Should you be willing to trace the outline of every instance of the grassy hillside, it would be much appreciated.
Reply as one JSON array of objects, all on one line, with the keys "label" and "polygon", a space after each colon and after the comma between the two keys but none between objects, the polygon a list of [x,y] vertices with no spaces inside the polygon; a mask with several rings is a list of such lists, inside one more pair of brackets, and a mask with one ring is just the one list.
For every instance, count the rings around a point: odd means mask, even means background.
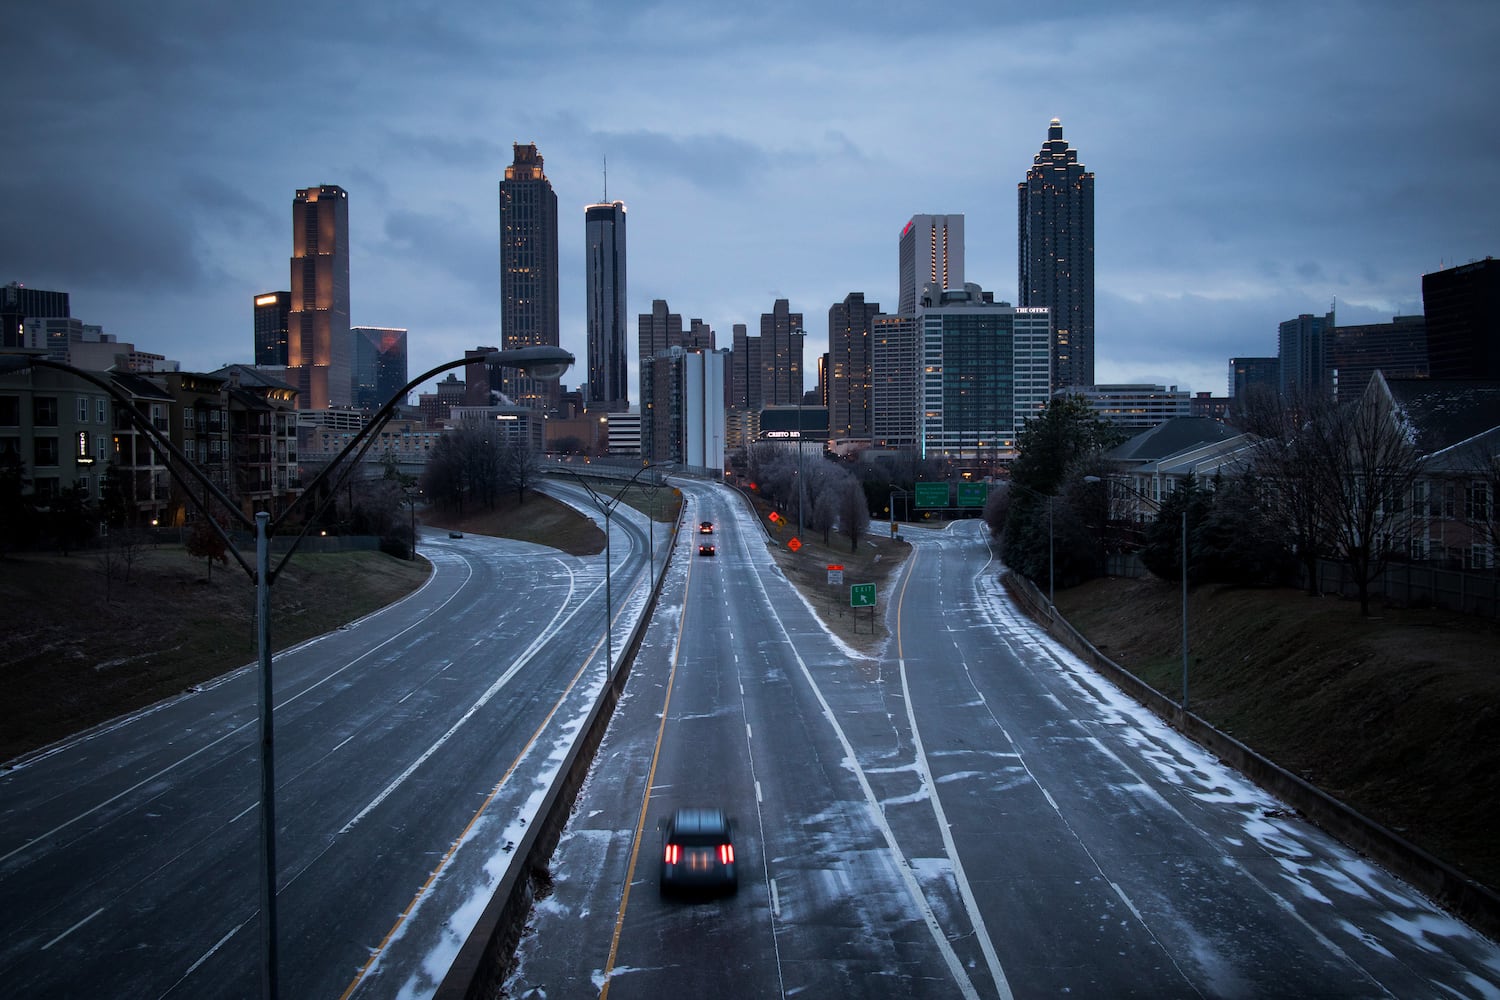
[{"label": "grassy hillside", "polygon": [[[1488,621],[1437,610],[1379,609],[1371,619],[1361,619],[1357,603],[1289,591],[1200,586],[1189,598],[1189,702],[1193,711],[1250,746],[1493,888],[1500,882],[1500,714],[1500,626]],[[1106,579],[1056,594],[1059,610],[1103,652],[1174,699],[1182,694],[1180,586],[1156,580]]]}]

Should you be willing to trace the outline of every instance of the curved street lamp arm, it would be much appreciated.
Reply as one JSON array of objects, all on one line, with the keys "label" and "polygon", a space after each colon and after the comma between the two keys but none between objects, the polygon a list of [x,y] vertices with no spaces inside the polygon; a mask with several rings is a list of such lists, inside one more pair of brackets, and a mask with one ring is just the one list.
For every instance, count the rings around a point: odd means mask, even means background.
[{"label": "curved street lamp arm", "polygon": [[[447,371],[479,361],[508,365],[524,371],[532,365],[548,368],[558,367],[556,378],[572,363],[572,355],[560,349],[544,347],[535,347],[492,352],[483,358],[469,357],[443,363],[416,377],[395,393],[370,419],[347,445],[303,488],[303,492],[270,523],[270,534],[286,521],[306,497],[316,494],[318,487],[331,477],[336,477],[326,497],[305,520],[303,526],[271,573],[273,581],[294,553],[312,526],[333,501],[337,494],[374,442],[378,433],[413,389]],[[353,460],[345,463],[352,453]]]}]

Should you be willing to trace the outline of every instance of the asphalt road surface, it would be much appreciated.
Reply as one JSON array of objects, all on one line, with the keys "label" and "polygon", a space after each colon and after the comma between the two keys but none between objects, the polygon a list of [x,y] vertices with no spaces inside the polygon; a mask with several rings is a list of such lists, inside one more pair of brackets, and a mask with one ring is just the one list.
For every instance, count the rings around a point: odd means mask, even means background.
[{"label": "asphalt road surface", "polygon": [[[432,579],[414,595],[354,625],[274,657],[281,997],[390,996],[431,992],[511,858],[511,851],[604,677],[604,557],[572,558],[551,549],[477,536],[450,540],[444,532],[424,535],[420,551],[435,564]],[[18,997],[259,997],[264,951],[260,929],[258,676],[252,665],[190,693],[23,760],[0,776],[0,994]],[[644,604],[646,532],[639,517],[626,510],[611,520],[616,649]]]},{"label": "asphalt road surface", "polygon": [[[772,564],[760,528],[727,490],[688,485],[684,522],[715,521],[716,557],[696,557],[696,539],[684,537],[625,694],[552,862],[553,891],[538,902],[507,990],[511,997],[1268,997],[1500,997],[1500,948],[1330,839],[1131,702],[1034,628],[1006,599],[979,521],[958,522],[945,531],[913,530],[914,552],[880,605],[895,635],[880,655],[861,657],[826,634]],[[674,808],[719,805],[735,816],[740,888],[734,897],[679,901],[659,896],[660,823]]]}]

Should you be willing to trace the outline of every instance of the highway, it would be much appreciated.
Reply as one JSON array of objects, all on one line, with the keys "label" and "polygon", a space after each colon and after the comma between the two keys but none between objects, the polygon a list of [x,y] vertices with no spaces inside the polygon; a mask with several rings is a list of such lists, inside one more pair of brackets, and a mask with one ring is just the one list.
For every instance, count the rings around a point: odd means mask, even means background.
[{"label": "highway", "polygon": [[[622,701],[551,864],[552,892],[538,903],[507,989],[511,997],[607,996],[1300,997],[1500,997],[1500,948],[1297,817],[1130,701],[1033,627],[1007,600],[979,521],[956,522],[946,531],[911,530],[914,552],[881,603],[894,636],[880,655],[861,657],[825,633],[771,562],[759,527],[727,490],[685,485],[685,522],[716,521],[717,557],[694,557],[695,539],[684,538]],[[728,899],[664,900],[658,895],[659,822],[684,804],[722,806],[735,817],[740,892]]]},{"label": "highway", "polygon": [[[604,556],[576,558],[526,543],[427,531],[420,547],[435,569],[428,583],[407,599],[344,629],[274,656],[281,994],[285,997],[390,996],[431,992],[510,859],[510,851],[604,678]],[[0,980],[8,997],[257,997],[261,971],[257,673],[252,664],[179,698],[85,733],[0,773]],[[645,520],[624,508],[611,521],[616,654],[645,605]],[[277,587],[295,587],[295,559]]]}]

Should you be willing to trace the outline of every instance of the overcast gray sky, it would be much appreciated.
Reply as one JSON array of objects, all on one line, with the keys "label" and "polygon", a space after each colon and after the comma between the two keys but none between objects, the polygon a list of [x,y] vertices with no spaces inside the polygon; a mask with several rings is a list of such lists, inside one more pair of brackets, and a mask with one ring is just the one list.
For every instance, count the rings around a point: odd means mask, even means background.
[{"label": "overcast gray sky", "polygon": [[562,343],[580,357],[566,383],[584,374],[583,206],[605,194],[627,203],[631,316],[663,297],[675,312],[709,321],[727,347],[732,323],[751,325],[781,296],[806,317],[809,357],[826,349],[827,308],[853,290],[895,309],[899,229],[917,212],[966,215],[966,277],[1011,302],[1017,293],[1015,191],[1055,116],[1096,181],[1097,378],[1102,382],[1158,382],[1224,395],[1228,357],[1275,354],[1278,322],[1337,303],[1340,322],[1370,322],[1421,311],[1421,274],[1495,253],[1500,245],[1500,3],[1484,2],[1074,3],[1027,11],[1012,3],[782,2],[464,2],[260,3],[27,1],[9,7],[0,198],[6,209],[0,280],[71,292],[74,316],[195,370],[252,360],[252,295],[288,287],[293,191],[330,182],[349,191],[353,323],[408,328],[412,375],[499,338],[497,186],[516,142],[536,142],[560,202]]}]

